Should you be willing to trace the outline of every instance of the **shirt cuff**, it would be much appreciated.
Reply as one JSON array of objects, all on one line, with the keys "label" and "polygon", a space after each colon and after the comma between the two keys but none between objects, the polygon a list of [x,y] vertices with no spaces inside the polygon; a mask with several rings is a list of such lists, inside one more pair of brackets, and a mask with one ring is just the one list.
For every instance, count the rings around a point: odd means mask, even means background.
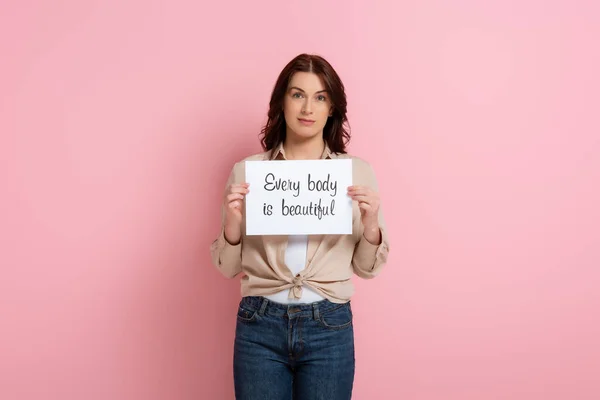
[{"label": "shirt cuff", "polygon": [[241,272],[241,258],[242,246],[241,241],[236,245],[230,244],[225,238],[223,230],[219,237],[213,244],[213,261],[223,275],[229,278],[231,278]]}]

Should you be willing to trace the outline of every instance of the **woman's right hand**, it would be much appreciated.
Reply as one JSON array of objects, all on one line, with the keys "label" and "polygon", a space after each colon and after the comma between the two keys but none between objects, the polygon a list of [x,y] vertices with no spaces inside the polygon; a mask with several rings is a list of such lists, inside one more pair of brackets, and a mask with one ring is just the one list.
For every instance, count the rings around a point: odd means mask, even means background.
[{"label": "woman's right hand", "polygon": [[239,244],[241,237],[242,207],[245,196],[249,191],[249,183],[242,183],[240,184],[232,184],[227,188],[224,200],[225,217],[224,226],[225,239],[231,244],[235,245]]}]

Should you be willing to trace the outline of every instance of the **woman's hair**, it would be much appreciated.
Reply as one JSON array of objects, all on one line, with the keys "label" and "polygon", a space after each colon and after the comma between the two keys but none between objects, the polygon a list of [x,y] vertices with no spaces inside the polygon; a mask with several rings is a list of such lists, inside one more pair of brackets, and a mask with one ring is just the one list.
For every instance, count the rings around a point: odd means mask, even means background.
[{"label": "woman's hair", "polygon": [[285,141],[286,135],[286,124],[283,109],[284,98],[291,78],[297,72],[311,72],[317,74],[322,80],[331,100],[333,110],[331,118],[329,117],[323,130],[323,138],[332,152],[341,153],[346,153],[346,145],[350,139],[350,134],[345,125],[349,126],[346,114],[347,110],[347,102],[343,83],[334,69],[325,59],[317,55],[300,54],[288,63],[281,72],[274,86],[269,104],[268,119],[260,134],[262,147],[266,151],[272,150]]}]

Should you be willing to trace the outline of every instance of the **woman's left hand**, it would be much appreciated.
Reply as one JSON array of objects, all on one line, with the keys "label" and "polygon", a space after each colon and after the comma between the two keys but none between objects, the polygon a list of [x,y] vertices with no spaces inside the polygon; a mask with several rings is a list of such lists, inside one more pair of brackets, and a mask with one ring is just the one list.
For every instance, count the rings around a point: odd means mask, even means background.
[{"label": "woman's left hand", "polygon": [[350,186],[348,189],[348,194],[353,200],[357,201],[361,212],[361,220],[366,231],[367,230],[372,230],[377,229],[379,232],[379,226],[378,217],[380,205],[380,198],[377,192],[365,186]]}]

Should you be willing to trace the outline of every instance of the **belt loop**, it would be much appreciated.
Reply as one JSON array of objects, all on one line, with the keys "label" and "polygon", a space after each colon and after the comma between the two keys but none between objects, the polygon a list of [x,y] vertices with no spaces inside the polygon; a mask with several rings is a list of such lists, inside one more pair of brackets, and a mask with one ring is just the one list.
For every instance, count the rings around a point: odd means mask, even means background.
[{"label": "belt loop", "polygon": [[263,297],[262,303],[259,311],[259,315],[262,316],[264,315],[266,308],[268,304],[268,299],[265,297]]},{"label": "belt loop", "polygon": [[317,303],[314,303],[313,306],[313,317],[316,321],[317,320],[320,318],[319,313],[319,308]]}]

